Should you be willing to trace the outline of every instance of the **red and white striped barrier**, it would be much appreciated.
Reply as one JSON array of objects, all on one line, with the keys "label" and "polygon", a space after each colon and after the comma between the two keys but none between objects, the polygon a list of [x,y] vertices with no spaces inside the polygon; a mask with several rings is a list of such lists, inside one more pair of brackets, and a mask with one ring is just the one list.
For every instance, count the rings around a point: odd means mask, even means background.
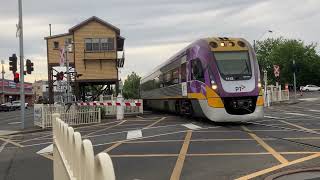
[{"label": "red and white striped barrier", "polygon": [[123,103],[112,101],[114,102],[81,102],[76,104],[79,106],[118,106],[135,107],[139,107],[143,104],[140,102],[123,102]]}]

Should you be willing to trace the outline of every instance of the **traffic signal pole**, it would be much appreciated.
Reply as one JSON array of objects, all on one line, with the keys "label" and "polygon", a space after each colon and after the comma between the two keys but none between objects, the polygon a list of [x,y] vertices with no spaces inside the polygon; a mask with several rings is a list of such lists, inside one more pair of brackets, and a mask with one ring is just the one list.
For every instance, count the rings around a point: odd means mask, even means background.
[{"label": "traffic signal pole", "polygon": [[20,58],[20,97],[21,107],[20,105],[21,113],[21,128],[24,129],[25,129],[25,102],[24,83],[24,53],[23,48],[24,50],[23,43],[23,29],[22,10],[22,0],[18,0],[19,10],[19,22],[18,26],[19,34],[19,40]]}]

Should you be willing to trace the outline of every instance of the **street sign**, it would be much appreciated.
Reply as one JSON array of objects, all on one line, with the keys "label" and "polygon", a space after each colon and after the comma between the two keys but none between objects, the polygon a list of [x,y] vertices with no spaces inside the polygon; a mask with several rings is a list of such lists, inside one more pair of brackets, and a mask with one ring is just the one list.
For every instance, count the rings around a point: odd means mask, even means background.
[{"label": "street sign", "polygon": [[56,87],[57,91],[61,91],[60,92],[67,90],[67,81],[57,81],[57,86]]},{"label": "street sign", "polygon": [[274,69],[274,73],[275,77],[279,77],[280,75],[280,66],[278,65],[273,65]]},{"label": "street sign", "polygon": [[60,56],[60,65],[62,68],[65,64],[65,52],[64,48],[60,48],[59,50]]}]

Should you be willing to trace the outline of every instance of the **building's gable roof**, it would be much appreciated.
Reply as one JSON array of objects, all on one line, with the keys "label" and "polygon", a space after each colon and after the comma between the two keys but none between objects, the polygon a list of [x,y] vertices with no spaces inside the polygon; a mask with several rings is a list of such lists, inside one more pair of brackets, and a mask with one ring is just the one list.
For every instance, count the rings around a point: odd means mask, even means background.
[{"label": "building's gable roof", "polygon": [[83,26],[88,24],[89,23],[93,21],[97,22],[107,27],[113,29],[119,36],[120,32],[120,29],[109,23],[95,16],[92,16],[92,17],[76,25],[69,29],[69,33],[73,32],[79,29]]},{"label": "building's gable roof", "polygon": [[61,34],[50,36],[44,38],[45,40],[50,39],[57,38],[65,36],[68,36],[72,34],[70,33],[64,33],[62,34]]}]

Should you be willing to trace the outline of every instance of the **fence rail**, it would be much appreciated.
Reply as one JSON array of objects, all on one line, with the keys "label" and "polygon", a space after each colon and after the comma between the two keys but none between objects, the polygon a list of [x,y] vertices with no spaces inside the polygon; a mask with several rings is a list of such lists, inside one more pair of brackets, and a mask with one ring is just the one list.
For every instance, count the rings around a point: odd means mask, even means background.
[{"label": "fence rail", "polygon": [[80,125],[85,124],[100,123],[101,121],[101,112],[100,108],[94,107],[81,107],[71,106],[68,110],[68,106],[58,105],[51,105],[35,104],[34,107],[34,124],[43,128],[47,128],[52,127],[52,119],[53,121],[52,115],[56,113],[58,113],[62,116],[60,118],[65,122],[70,125]]},{"label": "fence rail", "polygon": [[74,129],[64,122],[59,118],[59,114],[55,113],[53,116],[53,138],[54,144],[53,148],[54,164],[54,180],[115,180],[115,175],[112,161],[110,157],[107,153],[100,153],[94,157],[93,147],[91,141],[86,139],[82,140],[81,134],[78,132],[74,132]]},{"label": "fence rail", "polygon": [[269,106],[273,104],[273,103],[284,102],[282,101],[287,101],[291,100],[289,98],[289,91],[287,90],[279,90],[275,89],[273,90],[269,90],[268,89],[267,94],[264,94],[265,98],[265,106]]}]

